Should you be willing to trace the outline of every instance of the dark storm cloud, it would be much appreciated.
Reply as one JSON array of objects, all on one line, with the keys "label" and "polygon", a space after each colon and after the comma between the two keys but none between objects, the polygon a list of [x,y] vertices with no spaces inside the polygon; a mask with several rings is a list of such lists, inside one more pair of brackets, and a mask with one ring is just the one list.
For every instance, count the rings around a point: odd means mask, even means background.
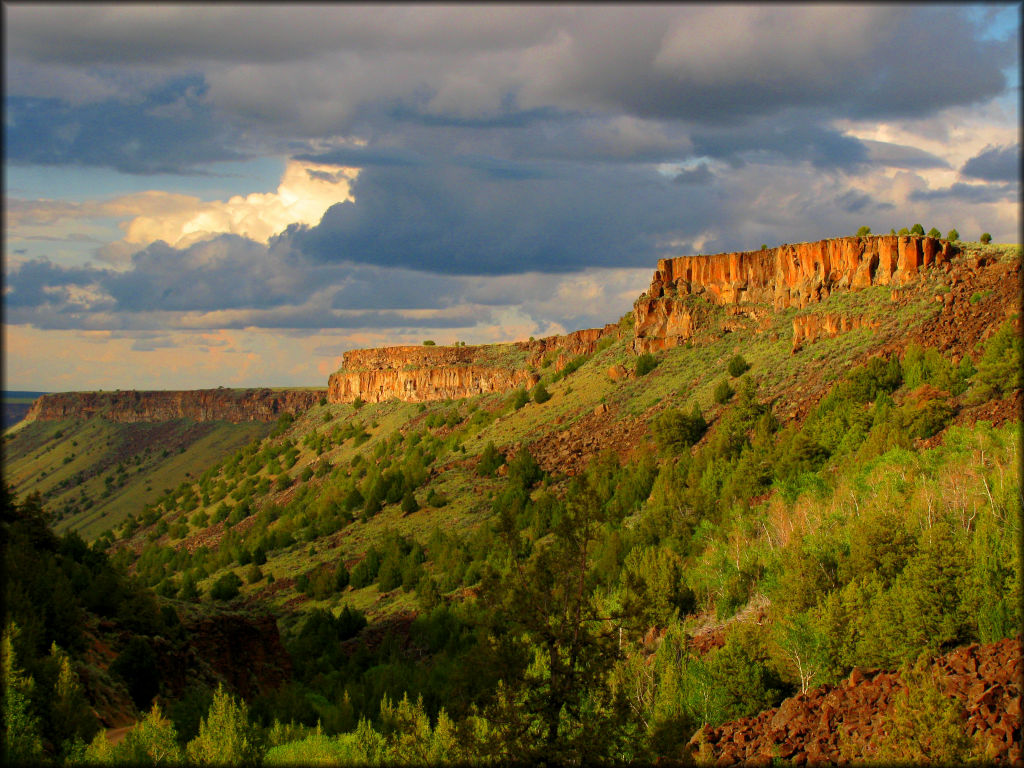
[{"label": "dark storm cloud", "polygon": [[808,122],[805,117],[791,113],[764,122],[717,129],[695,131],[692,137],[695,154],[723,160],[735,164],[749,161],[789,163],[806,161],[818,168],[840,168],[851,169],[869,161],[868,148],[858,139],[848,136],[837,130]]},{"label": "dark storm cloud", "polygon": [[966,162],[961,170],[963,175],[988,181],[1019,181],[1021,177],[1021,157],[1019,145],[988,148]]},{"label": "dark storm cloud", "polygon": [[888,167],[895,167],[911,169],[950,168],[949,163],[936,155],[914,147],[884,142],[862,139],[861,142],[865,147],[871,162]]},{"label": "dark storm cloud", "polygon": [[[521,130],[568,116],[631,117],[705,127],[735,127],[794,111],[819,127],[838,117],[869,119],[928,116],[943,108],[983,102],[1005,90],[1003,70],[1016,64],[1016,40],[980,42],[981,31],[962,8],[939,6],[681,6],[454,7],[436,6],[254,8],[213,7],[102,8],[70,7],[65,10],[13,6],[8,9],[10,74],[6,88],[23,114],[32,106],[46,113],[38,148],[19,144],[17,157],[42,162],[84,162],[138,168],[132,157],[109,161],[125,154],[120,147],[101,140],[97,152],[68,152],[51,134],[90,117],[67,104],[29,103],[42,86],[66,79],[64,100],[82,99],[83,88],[74,88],[86,66],[98,94],[108,87],[124,94],[118,133],[151,149],[155,167],[181,167],[184,159],[158,146],[174,125],[196,140],[199,162],[209,154],[222,159],[222,149],[197,104],[190,122],[146,122],[130,108],[141,74],[173,82],[191,74],[210,88],[202,104],[245,130],[247,137],[289,139],[359,132],[400,136],[417,125],[434,129]],[[818,164],[851,149],[825,146],[821,135],[809,159]],[[47,84],[32,80],[37,66],[46,68]],[[107,98],[102,108],[109,114],[116,106]]]},{"label": "dark storm cloud", "polygon": [[568,167],[547,176],[513,173],[508,168],[499,174],[456,165],[447,165],[408,169],[378,168],[364,170],[352,187],[356,202],[339,203],[328,210],[317,227],[292,230],[287,239],[298,249],[323,263],[340,260],[450,274],[505,274],[531,271],[566,272],[589,266],[635,266],[651,264],[656,258],[655,236],[681,227],[680,210],[688,210],[688,221],[696,221],[702,212],[710,217],[712,201],[648,170],[638,170],[627,167],[593,168]]},{"label": "dark storm cloud", "polygon": [[910,193],[909,199],[916,202],[949,199],[957,200],[972,204],[1001,202],[1019,197],[1019,185],[1011,184],[969,184],[958,182],[949,187],[931,190],[916,190]]},{"label": "dark storm cloud", "polygon": [[7,161],[18,164],[105,166],[127,173],[150,174],[201,170],[202,165],[216,161],[241,159],[244,155],[230,145],[235,141],[224,124],[217,121],[210,106],[202,101],[204,86],[201,78],[190,77],[170,82],[135,102],[112,100],[71,106],[56,99],[12,95],[6,97],[5,153]]}]

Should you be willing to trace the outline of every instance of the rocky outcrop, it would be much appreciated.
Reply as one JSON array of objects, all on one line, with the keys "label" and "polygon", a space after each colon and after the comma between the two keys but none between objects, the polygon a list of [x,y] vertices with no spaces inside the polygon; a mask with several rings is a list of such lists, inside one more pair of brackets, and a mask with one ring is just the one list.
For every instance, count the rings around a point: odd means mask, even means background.
[{"label": "rocky outcrop", "polygon": [[129,423],[169,421],[184,418],[200,421],[222,420],[231,422],[274,421],[283,413],[297,414],[315,405],[327,392],[322,389],[219,389],[175,391],[132,391],[55,393],[41,396],[33,404],[25,420],[56,420],[99,416],[114,422]]},{"label": "rocky outcrop", "polygon": [[541,366],[545,358],[553,355],[555,371],[561,371],[570,360],[577,357],[594,353],[599,342],[606,337],[618,337],[620,333],[619,324],[609,324],[601,328],[582,330],[563,335],[552,336],[529,342],[520,342],[516,345],[526,349],[530,352],[526,362],[533,367]]},{"label": "rocky outcrop", "polygon": [[859,328],[878,328],[879,322],[858,316],[853,317],[837,314],[806,314],[793,317],[793,352],[797,351],[805,344],[823,338],[832,338],[840,334]]},{"label": "rocky outcrop", "polygon": [[530,341],[480,346],[401,346],[354,350],[344,353],[341,369],[330,376],[328,384],[328,400],[333,403],[352,402],[359,398],[365,402],[382,402],[394,399],[410,402],[421,402],[468,397],[532,386],[540,379],[536,371],[547,357],[559,371],[573,358],[593,353],[602,338],[620,333],[618,324]]},{"label": "rocky outcrop", "polygon": [[[713,728],[706,725],[689,740],[689,750],[699,763],[728,764],[768,764],[778,757],[794,765],[835,763],[841,760],[877,760],[878,738],[890,733],[896,701],[906,695],[907,685],[897,672],[856,668],[848,679],[836,686],[822,686],[787,699],[779,707]],[[994,761],[1017,765],[1022,760],[1020,698],[1023,671],[1020,637],[983,645],[973,644],[936,659],[932,667],[943,695],[956,700],[963,709],[962,731],[977,740],[979,749]]]},{"label": "rocky outcrop", "polygon": [[495,345],[486,347],[467,347],[408,346],[355,350],[345,353],[341,370],[331,375],[328,384],[328,400],[333,403],[352,402],[359,398],[366,402],[382,402],[393,399],[411,402],[418,402],[465,397],[509,390],[522,386],[531,386],[539,379],[529,368],[514,363],[513,345]]},{"label": "rocky outcrop", "polygon": [[802,308],[825,299],[835,290],[857,290],[873,285],[901,285],[914,281],[921,271],[948,262],[957,251],[955,245],[929,237],[888,235],[840,238],[747,252],[690,256],[660,260],[649,290],[634,305],[635,331],[634,351],[639,353],[677,346],[707,327],[716,308],[746,304],[769,304],[776,310],[792,307]]}]

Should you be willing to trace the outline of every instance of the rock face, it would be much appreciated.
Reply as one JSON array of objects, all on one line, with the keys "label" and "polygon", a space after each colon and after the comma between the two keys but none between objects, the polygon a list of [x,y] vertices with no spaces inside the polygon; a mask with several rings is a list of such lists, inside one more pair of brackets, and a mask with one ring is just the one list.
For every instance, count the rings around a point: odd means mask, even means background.
[{"label": "rock face", "polygon": [[[890,731],[895,703],[908,689],[898,672],[854,668],[849,679],[834,687],[826,685],[789,698],[776,708],[713,728],[706,725],[689,741],[689,752],[702,763],[727,764],[769,764],[776,757],[794,764],[833,764],[842,760],[876,760],[877,738]],[[964,711],[963,731],[974,737],[996,762],[1019,765],[1022,757],[1020,701],[1022,672],[1021,637],[984,645],[972,644],[936,659],[932,666],[944,696],[958,700]]]},{"label": "rock face", "polygon": [[691,256],[660,260],[649,290],[634,305],[635,329],[634,351],[640,353],[673,347],[693,337],[719,308],[748,304],[769,304],[776,310],[792,307],[802,308],[825,299],[835,290],[857,290],[873,285],[902,285],[915,280],[920,271],[948,262],[957,251],[955,245],[929,237],[888,235],[840,238],[747,252]]},{"label": "rock face", "polygon": [[[492,358],[497,347],[471,347],[402,346],[348,351],[343,355],[343,368],[329,377],[328,400],[333,403],[352,402],[358,397],[367,402],[381,402],[393,399],[414,402],[466,397],[534,385],[539,377],[526,367],[504,364]],[[497,345],[508,348],[513,345]]]},{"label": "rock face", "polygon": [[618,325],[612,324],[599,329],[589,329],[533,341],[481,346],[402,346],[354,350],[344,353],[341,369],[330,376],[328,384],[328,398],[331,403],[352,402],[358,397],[367,402],[381,402],[394,399],[416,402],[461,398],[533,386],[540,378],[534,369],[542,364],[546,356],[553,355],[556,370],[561,370],[573,357],[593,353],[601,338],[618,333]]},{"label": "rock face", "polygon": [[236,423],[250,421],[274,421],[283,413],[297,414],[318,403],[327,394],[324,389],[292,390],[250,389],[243,390],[221,389],[182,391],[134,391],[57,393],[42,395],[33,404],[25,420],[54,420],[100,416],[112,421],[127,423],[169,421],[182,418],[204,421],[222,420]]},{"label": "rock face", "polygon": [[809,314],[793,317],[793,352],[797,351],[804,343],[809,343],[821,338],[832,337],[859,328],[873,328],[878,326],[877,321],[872,321],[862,317],[849,317],[837,314]]}]

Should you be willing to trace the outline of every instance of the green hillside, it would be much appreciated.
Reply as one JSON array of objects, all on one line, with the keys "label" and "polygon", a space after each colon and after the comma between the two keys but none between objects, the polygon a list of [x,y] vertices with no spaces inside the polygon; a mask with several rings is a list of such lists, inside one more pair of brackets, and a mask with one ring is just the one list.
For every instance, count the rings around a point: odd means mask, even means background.
[{"label": "green hillside", "polygon": [[[948,271],[934,270],[896,295],[888,287],[836,294],[806,310],[727,312],[708,306],[715,323],[699,340],[646,357],[633,354],[630,316],[590,354],[559,370],[543,365],[536,389],[432,403],[324,404],[264,427],[171,423],[130,429],[100,420],[32,423],[5,439],[15,459],[5,471],[17,494],[39,489],[62,530],[76,529],[177,616],[273,612],[291,670],[287,683],[248,696],[247,709],[206,682],[185,691],[163,677],[138,706],[138,718],[154,700],[171,719],[150,715],[147,733],[193,760],[337,763],[690,760],[702,727],[758,714],[815,685],[840,683],[860,668],[896,669],[962,646],[1014,637],[1020,629],[1020,248],[970,246]],[[928,739],[950,738],[946,763],[986,757],[991,743],[952,738],[958,712],[924,695],[911,707]],[[812,312],[871,320],[853,330],[807,341],[794,352],[793,319]],[[204,738],[194,713],[212,702],[221,726],[233,721],[238,740]],[[97,760],[127,756],[100,740],[87,748]],[[891,755],[909,757],[915,745],[890,739]],[[112,642],[116,659],[129,652],[126,636]],[[160,648],[153,628],[137,635]]]}]

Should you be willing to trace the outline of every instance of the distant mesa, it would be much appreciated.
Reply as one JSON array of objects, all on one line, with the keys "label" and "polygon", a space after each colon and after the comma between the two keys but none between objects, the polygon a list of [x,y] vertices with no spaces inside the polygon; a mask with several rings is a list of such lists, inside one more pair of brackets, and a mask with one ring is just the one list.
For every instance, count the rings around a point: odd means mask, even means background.
[{"label": "distant mesa", "polygon": [[221,389],[176,391],[133,391],[56,393],[43,395],[34,402],[25,420],[56,420],[100,416],[114,422],[129,423],[167,421],[184,418],[196,421],[261,422],[275,421],[284,413],[298,414],[319,402],[327,394],[325,389]]}]

